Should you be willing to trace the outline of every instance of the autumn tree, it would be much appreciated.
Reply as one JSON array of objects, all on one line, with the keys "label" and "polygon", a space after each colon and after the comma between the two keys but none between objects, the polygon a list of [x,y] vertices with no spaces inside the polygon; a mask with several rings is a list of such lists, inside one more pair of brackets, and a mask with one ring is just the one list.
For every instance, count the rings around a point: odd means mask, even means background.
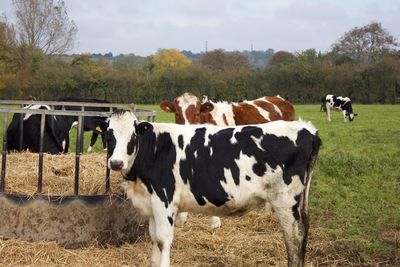
[{"label": "autumn tree", "polygon": [[33,48],[41,50],[43,53],[52,55],[57,54],[62,54],[72,49],[74,40],[77,32],[77,28],[72,20],[69,19],[64,1],[42,0],[13,0],[13,5],[15,9],[17,41],[20,46],[28,48],[28,49]]},{"label": "autumn tree", "polygon": [[74,57],[70,64],[71,68],[69,75],[66,79],[63,87],[59,92],[65,96],[96,97],[106,99],[108,94],[108,87],[106,83],[106,74],[104,66],[99,66],[99,64],[91,58],[91,55],[87,54],[83,54],[78,56]]},{"label": "autumn tree", "polygon": [[2,22],[0,20],[0,72],[3,71],[10,70],[12,67],[14,58],[11,52],[11,48],[12,44],[10,42],[10,37],[9,37],[12,31],[7,24],[8,23]]},{"label": "autumn tree", "polygon": [[338,57],[347,57],[358,63],[369,63],[376,60],[378,56],[399,46],[399,44],[396,39],[386,29],[382,28],[381,24],[377,22],[373,22],[369,24],[361,27],[356,27],[343,35],[338,42],[332,45],[332,53]]},{"label": "autumn tree", "polygon": [[181,69],[186,67],[192,64],[190,60],[184,55],[177,50],[175,49],[166,49],[164,50],[160,50],[157,54],[150,56],[151,67],[150,65],[151,70],[155,72],[162,73],[168,70],[172,70]]},{"label": "autumn tree", "polygon": [[295,57],[292,53],[285,51],[281,51],[283,50],[279,51],[278,51],[273,54],[268,64],[270,66],[284,63],[288,63],[294,60],[295,58]]},{"label": "autumn tree", "polygon": [[211,51],[201,55],[199,59],[200,64],[209,68],[214,71],[218,71],[237,70],[241,68],[247,68],[250,66],[248,58],[238,52],[229,52],[231,53],[226,52],[222,49],[218,49]]},{"label": "autumn tree", "polygon": [[18,83],[17,74],[16,76],[17,68],[16,61],[14,56],[12,52],[13,43],[12,43],[14,31],[6,21],[0,21],[0,90],[4,90],[6,88],[12,87]]}]

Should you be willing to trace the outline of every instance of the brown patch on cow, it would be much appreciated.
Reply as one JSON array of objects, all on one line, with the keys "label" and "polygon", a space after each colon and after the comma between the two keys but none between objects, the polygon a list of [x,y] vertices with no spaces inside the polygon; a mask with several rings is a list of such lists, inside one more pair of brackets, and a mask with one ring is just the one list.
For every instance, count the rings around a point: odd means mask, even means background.
[{"label": "brown patch on cow", "polygon": [[201,112],[200,115],[200,124],[208,124],[217,125],[215,120],[213,119],[212,115],[208,112]]},{"label": "brown patch on cow", "polygon": [[262,100],[255,100],[254,103],[256,105],[269,113],[269,121],[273,121],[277,120],[282,119],[282,117],[276,110],[273,105],[273,104],[267,102]]},{"label": "brown patch on cow", "polygon": [[255,124],[265,123],[268,122],[267,118],[263,117],[259,112],[255,106],[245,103],[241,103],[239,104],[233,104],[232,107],[232,111],[233,109],[235,123],[236,125]]},{"label": "brown patch on cow", "polygon": [[183,112],[179,104],[179,102],[178,98],[176,98],[174,99],[175,115],[175,123],[180,124],[185,124],[185,120],[183,114]]},{"label": "brown patch on cow", "polygon": [[[197,105],[192,105],[188,106],[185,112],[186,118],[189,124],[196,124],[200,123],[200,102],[199,102],[195,104]],[[185,123],[180,123],[183,124]]]},{"label": "brown patch on cow", "polygon": [[226,114],[223,114],[223,120],[226,126],[227,124],[228,126],[228,120],[227,122]]},{"label": "brown patch on cow", "polygon": [[288,101],[278,96],[266,96],[265,99],[270,102],[277,106],[280,110],[282,114],[282,116],[280,119],[287,121],[291,121],[295,120],[295,111],[293,105]]},{"label": "brown patch on cow", "polygon": [[175,113],[175,107],[173,102],[165,101],[161,101],[159,107],[160,105],[160,108],[166,112],[173,113]]},{"label": "brown patch on cow", "polygon": [[205,102],[207,103],[202,103],[200,106],[200,124],[211,124],[216,125],[216,122],[210,112],[214,109],[214,104],[209,102]]},{"label": "brown patch on cow", "polygon": [[[175,123],[179,124],[183,124],[187,121],[187,123],[192,124],[196,124],[200,122],[200,110],[201,104],[199,98],[194,95],[187,92],[175,98],[173,103],[174,107],[175,117]],[[182,106],[188,107],[184,110],[182,110]],[[189,103],[193,103],[189,105],[188,106]],[[186,121],[185,120],[185,116],[186,117]]]}]

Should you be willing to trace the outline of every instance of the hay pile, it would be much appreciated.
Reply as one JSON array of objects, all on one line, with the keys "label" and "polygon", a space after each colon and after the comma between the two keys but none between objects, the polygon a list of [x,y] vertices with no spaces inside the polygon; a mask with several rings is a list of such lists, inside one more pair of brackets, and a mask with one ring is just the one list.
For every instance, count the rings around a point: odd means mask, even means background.
[{"label": "hay pile", "polygon": [[[39,155],[34,153],[24,152],[22,153],[11,153],[7,155],[6,176],[6,192],[33,195],[37,192]],[[42,193],[49,195],[74,195],[75,161],[75,154],[66,154],[56,155],[44,154],[43,163],[43,180]],[[106,153],[89,153],[80,156],[79,194],[84,195],[99,195],[105,193]],[[111,192],[116,193],[122,193],[120,186],[121,176],[118,172],[111,172]]]},{"label": "hay pile", "polygon": [[[275,216],[266,214],[259,211],[250,213],[242,217],[222,218],[222,228],[210,231],[208,216],[190,214],[189,219],[184,228],[176,228],[174,240],[171,250],[171,265],[178,267],[190,266],[195,267],[234,267],[241,266],[245,267],[262,266],[287,266],[286,252],[283,240]],[[133,244],[125,244],[119,247],[111,246],[103,247],[95,243],[88,247],[77,249],[65,249],[52,242],[28,242],[16,240],[0,240],[0,266],[85,266],[135,266],[139,267],[150,266],[149,257],[151,249],[151,241],[147,235]],[[400,257],[382,259],[376,258],[360,259],[356,241],[331,238],[328,229],[321,227],[322,223],[312,221],[306,255],[306,266],[325,266],[329,267],[350,266],[396,266]]]}]

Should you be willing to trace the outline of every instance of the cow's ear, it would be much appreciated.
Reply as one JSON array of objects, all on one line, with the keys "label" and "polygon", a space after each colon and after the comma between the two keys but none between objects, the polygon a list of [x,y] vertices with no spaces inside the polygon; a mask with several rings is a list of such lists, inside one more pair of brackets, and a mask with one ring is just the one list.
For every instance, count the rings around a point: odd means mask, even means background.
[{"label": "cow's ear", "polygon": [[355,113],[354,116],[357,116],[359,114]]},{"label": "cow's ear", "polygon": [[211,112],[214,108],[214,107],[213,103],[209,102],[208,102],[201,104],[200,111],[201,112]]},{"label": "cow's ear", "polygon": [[160,104],[160,108],[165,111],[167,112],[174,113],[175,113],[175,108],[173,103],[168,101],[162,101]]},{"label": "cow's ear", "polygon": [[141,122],[137,124],[135,121],[135,130],[138,135],[144,134],[146,132],[150,130],[150,132],[153,128],[153,126],[148,122]]}]

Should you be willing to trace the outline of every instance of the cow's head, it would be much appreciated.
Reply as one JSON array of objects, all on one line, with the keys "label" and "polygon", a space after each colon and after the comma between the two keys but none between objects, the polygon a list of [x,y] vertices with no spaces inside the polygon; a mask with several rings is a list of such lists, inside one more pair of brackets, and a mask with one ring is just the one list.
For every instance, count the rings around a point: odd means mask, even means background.
[{"label": "cow's head", "polygon": [[118,111],[110,116],[108,120],[107,137],[107,143],[109,159],[108,160],[108,167],[113,170],[120,171],[129,170],[132,166],[138,151],[138,135],[148,127],[149,123],[143,124],[139,123],[135,115],[128,111]]},{"label": "cow's head", "polygon": [[213,104],[209,102],[201,103],[198,97],[190,93],[185,93],[180,96],[176,97],[173,102],[166,101],[162,101],[160,104],[161,109],[167,112],[175,113],[175,122],[178,124],[197,124],[202,122],[200,118],[202,114],[206,112],[210,112],[213,108]]},{"label": "cow's head", "polygon": [[346,112],[346,116],[349,120],[350,122],[354,120],[354,117],[358,115],[357,113],[351,113],[353,112],[350,113]]},{"label": "cow's head", "polygon": [[352,104],[349,98],[348,100],[342,108],[345,112],[345,115],[346,117],[350,122],[354,120],[354,117],[358,115],[357,113],[353,113]]}]

